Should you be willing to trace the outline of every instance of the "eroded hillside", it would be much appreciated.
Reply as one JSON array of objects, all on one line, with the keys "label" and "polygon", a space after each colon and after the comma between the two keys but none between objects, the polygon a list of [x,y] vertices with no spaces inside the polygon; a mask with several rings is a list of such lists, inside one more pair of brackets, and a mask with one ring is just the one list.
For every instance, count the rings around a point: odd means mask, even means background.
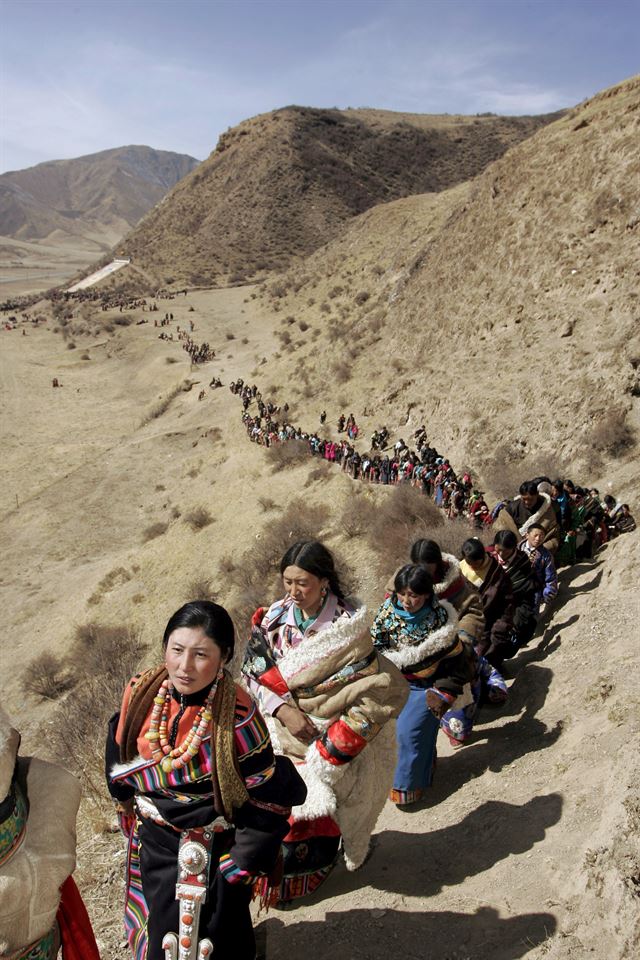
[{"label": "eroded hillside", "polygon": [[610,458],[630,459],[638,426],[640,344],[638,337],[640,162],[638,151],[640,83],[637,77],[597,96],[518,145],[484,171],[469,188],[438,194],[438,219],[429,198],[413,198],[382,206],[355,220],[340,241],[325,246],[299,268],[265,286],[262,295],[282,324],[279,377],[297,384],[302,398],[325,393],[326,371],[315,360],[326,349],[331,373],[346,407],[357,404],[375,412],[379,420],[408,429],[425,421],[437,443],[462,462],[491,470],[493,464],[520,458],[529,450],[598,473]]},{"label": "eroded hillside", "polygon": [[261,272],[283,267],[336,236],[350,218],[379,203],[411,194],[438,191],[470,179],[510,147],[546,124],[552,117],[468,117],[403,114],[372,110],[325,110],[301,107],[288,107],[248,120],[223,135],[212,155],[123,241],[122,250],[155,275],[160,286],[172,281],[203,285],[228,279],[241,280]]}]

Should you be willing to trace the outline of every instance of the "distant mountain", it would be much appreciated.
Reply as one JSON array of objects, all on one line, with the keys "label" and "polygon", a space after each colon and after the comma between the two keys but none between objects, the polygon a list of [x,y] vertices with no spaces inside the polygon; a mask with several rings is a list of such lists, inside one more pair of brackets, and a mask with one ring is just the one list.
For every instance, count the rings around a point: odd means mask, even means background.
[{"label": "distant mountain", "polygon": [[107,250],[160,200],[180,180],[200,163],[190,156],[156,150],[146,146],[125,146],[73,159],[46,162],[24,170],[8,172],[0,176],[0,235],[24,241],[36,241],[45,239],[66,240],[70,237],[86,240],[92,247]]},{"label": "distant mountain", "polygon": [[440,191],[472,178],[515,145],[558,116],[521,117],[425,115],[397,113],[375,109],[339,110],[291,106],[247,120],[223,135],[212,155],[187,177],[127,237],[121,249],[161,282],[178,281],[203,284],[254,275],[258,271],[281,268],[297,257],[307,255],[339,234],[347,220],[375,205],[412,194]]}]

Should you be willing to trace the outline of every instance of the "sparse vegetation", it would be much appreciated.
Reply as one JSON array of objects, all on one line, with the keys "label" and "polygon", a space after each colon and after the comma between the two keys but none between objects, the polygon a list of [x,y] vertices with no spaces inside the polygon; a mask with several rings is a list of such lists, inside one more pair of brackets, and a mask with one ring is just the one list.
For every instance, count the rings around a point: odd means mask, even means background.
[{"label": "sparse vegetation", "polygon": [[184,520],[194,531],[198,531],[204,528],[214,522],[214,518],[208,509],[202,506],[198,506],[193,508],[184,514]]},{"label": "sparse vegetation", "polygon": [[164,522],[157,522],[144,529],[142,537],[143,541],[146,542],[157,538],[165,533],[168,528],[168,523]]},{"label": "sparse vegetation", "polygon": [[73,684],[73,679],[62,659],[49,652],[44,652],[31,660],[24,673],[22,683],[24,691],[43,700],[56,700],[66,692]]}]

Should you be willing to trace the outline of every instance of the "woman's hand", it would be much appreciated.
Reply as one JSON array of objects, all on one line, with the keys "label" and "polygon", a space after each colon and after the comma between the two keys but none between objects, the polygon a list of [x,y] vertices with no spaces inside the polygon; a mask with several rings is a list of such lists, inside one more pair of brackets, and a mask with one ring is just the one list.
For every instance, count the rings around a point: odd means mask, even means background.
[{"label": "woman's hand", "polygon": [[285,703],[278,708],[275,714],[277,718],[289,731],[295,738],[306,744],[310,743],[317,737],[318,733],[317,729],[305,714],[298,707]]},{"label": "woman's hand", "polygon": [[426,699],[427,705],[432,714],[438,719],[441,719],[451,706],[448,702],[440,697],[433,690],[429,689],[426,693]]}]

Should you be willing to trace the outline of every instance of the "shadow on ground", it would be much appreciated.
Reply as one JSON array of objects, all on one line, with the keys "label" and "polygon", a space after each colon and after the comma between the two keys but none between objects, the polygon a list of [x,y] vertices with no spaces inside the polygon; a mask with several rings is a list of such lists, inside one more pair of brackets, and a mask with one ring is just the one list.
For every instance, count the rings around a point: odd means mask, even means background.
[{"label": "shadow on ground", "polygon": [[262,957],[266,933],[266,960],[310,958],[314,960],[388,960],[392,957],[401,957],[405,960],[423,960],[437,957],[443,960],[514,960],[523,957],[555,932],[556,920],[550,913],[533,913],[503,918],[492,907],[481,907],[471,914],[448,911],[434,912],[407,912],[392,910],[377,910],[374,902],[370,908],[328,913],[325,919],[314,922],[304,920],[286,925],[275,917],[266,920],[256,929]]}]

